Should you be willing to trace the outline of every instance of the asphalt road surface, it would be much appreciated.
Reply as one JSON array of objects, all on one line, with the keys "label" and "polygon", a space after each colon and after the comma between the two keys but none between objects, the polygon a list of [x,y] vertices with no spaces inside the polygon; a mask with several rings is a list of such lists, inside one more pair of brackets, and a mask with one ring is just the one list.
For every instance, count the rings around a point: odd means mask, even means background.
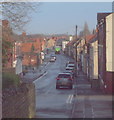
[{"label": "asphalt road surface", "polygon": [[69,118],[71,115],[73,105],[73,101],[74,97],[73,98],[74,90],[75,89],[63,89],[65,88],[60,89],[56,89],[56,78],[58,74],[66,70],[65,69],[66,62],[70,60],[71,62],[71,59],[60,54],[61,55],[55,55],[57,56],[57,60],[55,62],[51,62],[47,65],[45,69],[46,69],[46,73],[40,78],[35,81],[34,81],[36,89],[36,118]]},{"label": "asphalt road surface", "polygon": [[64,71],[65,71],[65,66],[67,61],[73,61],[72,59],[61,54],[59,55],[55,55],[57,56],[57,60],[54,62],[48,63],[48,64],[45,68],[46,72],[43,76],[38,79],[34,81],[35,85],[36,93],[36,118],[111,118],[112,116],[112,107],[111,96],[107,96],[102,94],[103,93],[98,90],[95,90],[91,88],[91,85],[83,76],[79,75],[76,79],[77,80],[76,84],[73,85],[73,89],[56,89],[56,78],[58,74]]}]

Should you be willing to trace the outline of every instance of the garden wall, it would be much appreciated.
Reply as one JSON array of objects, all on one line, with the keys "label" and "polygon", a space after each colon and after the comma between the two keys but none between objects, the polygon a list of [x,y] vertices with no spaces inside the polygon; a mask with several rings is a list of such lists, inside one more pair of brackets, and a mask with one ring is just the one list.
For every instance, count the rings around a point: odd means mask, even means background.
[{"label": "garden wall", "polygon": [[10,90],[8,95],[8,92],[4,93],[3,94],[2,109],[2,118],[34,118],[35,116],[35,85],[32,83],[23,83],[20,87],[16,89],[11,92],[11,90]]}]

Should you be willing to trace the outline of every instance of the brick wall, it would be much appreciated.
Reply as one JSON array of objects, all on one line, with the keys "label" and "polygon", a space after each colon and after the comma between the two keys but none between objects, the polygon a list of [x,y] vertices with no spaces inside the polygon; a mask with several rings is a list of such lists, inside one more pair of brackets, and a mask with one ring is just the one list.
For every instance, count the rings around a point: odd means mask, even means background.
[{"label": "brick wall", "polygon": [[[106,88],[105,89],[106,93],[111,94],[113,93],[111,92],[113,92],[114,95],[114,90],[112,89],[113,85],[113,81],[112,81],[114,74],[114,72],[106,72],[106,80],[105,85],[106,83]],[[113,90],[113,91],[112,91],[112,90]]]},{"label": "brick wall", "polygon": [[15,93],[13,90],[13,93],[8,94],[4,94],[3,98],[2,107],[2,118],[34,118],[35,114],[35,88],[34,84],[30,83],[25,83],[27,84],[24,84],[18,88],[19,89],[15,90]]}]

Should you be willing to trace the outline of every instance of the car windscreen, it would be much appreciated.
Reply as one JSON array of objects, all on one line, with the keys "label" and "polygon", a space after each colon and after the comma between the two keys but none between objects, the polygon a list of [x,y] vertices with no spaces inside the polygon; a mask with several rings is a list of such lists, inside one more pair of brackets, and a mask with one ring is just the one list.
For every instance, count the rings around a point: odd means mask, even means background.
[{"label": "car windscreen", "polygon": [[72,76],[69,74],[59,74],[58,77],[61,78],[70,78]]}]

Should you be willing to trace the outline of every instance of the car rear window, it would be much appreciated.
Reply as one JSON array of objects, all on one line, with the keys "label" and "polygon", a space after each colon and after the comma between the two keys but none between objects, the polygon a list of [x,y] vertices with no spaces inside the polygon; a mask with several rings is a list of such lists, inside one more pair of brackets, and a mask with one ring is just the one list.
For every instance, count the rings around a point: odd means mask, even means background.
[{"label": "car rear window", "polygon": [[72,72],[64,72],[67,73],[72,74]]},{"label": "car rear window", "polygon": [[67,78],[71,77],[71,75],[65,74],[61,74],[57,76],[60,78]]},{"label": "car rear window", "polygon": [[68,67],[75,67],[72,65],[68,65]]},{"label": "car rear window", "polygon": [[70,62],[66,62],[69,64],[74,64],[76,62],[68,61]]},{"label": "car rear window", "polygon": [[69,64],[74,64],[74,62],[69,62]]},{"label": "car rear window", "polygon": [[71,68],[66,68],[66,70],[70,70],[69,71],[74,69],[72,68],[74,67],[69,67]]}]

